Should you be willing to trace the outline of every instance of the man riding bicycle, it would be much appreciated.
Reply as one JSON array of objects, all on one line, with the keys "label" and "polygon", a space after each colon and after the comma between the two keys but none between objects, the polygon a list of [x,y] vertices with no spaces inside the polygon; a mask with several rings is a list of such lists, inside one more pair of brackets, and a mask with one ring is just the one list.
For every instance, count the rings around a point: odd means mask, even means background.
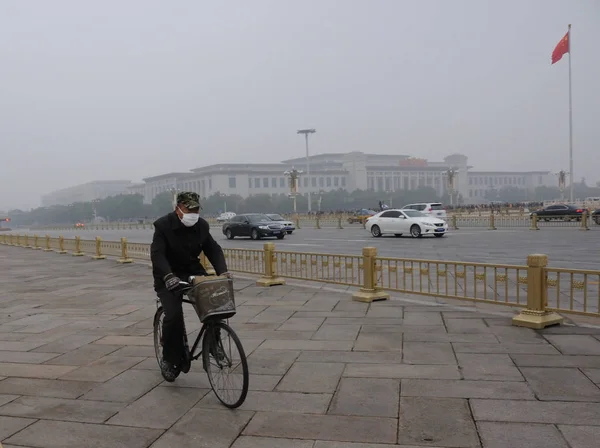
[{"label": "man riding bicycle", "polygon": [[199,194],[192,192],[182,192],[177,195],[175,210],[155,221],[153,225],[155,229],[151,246],[151,257],[154,281],[154,288],[165,312],[162,331],[163,337],[163,360],[161,364],[161,373],[166,381],[173,382],[181,372],[184,353],[184,327],[182,303],[182,294],[180,286],[181,279],[187,281],[188,277],[194,275],[208,275],[199,260],[199,255],[203,251],[218,275],[224,274],[229,276],[223,250],[210,234],[209,224],[199,216],[200,205]]}]

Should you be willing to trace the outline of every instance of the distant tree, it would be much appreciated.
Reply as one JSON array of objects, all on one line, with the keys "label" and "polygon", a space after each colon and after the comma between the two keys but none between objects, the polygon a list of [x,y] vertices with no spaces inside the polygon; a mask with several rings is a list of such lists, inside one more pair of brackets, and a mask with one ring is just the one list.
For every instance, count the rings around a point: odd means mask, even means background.
[{"label": "distant tree", "polygon": [[152,201],[151,206],[152,204],[152,209],[154,216],[161,216],[173,210],[173,194],[169,191],[158,194]]},{"label": "distant tree", "polygon": [[526,189],[519,188],[515,186],[506,186],[501,188],[498,192],[497,200],[505,202],[512,203],[524,202],[528,200],[529,194]]}]

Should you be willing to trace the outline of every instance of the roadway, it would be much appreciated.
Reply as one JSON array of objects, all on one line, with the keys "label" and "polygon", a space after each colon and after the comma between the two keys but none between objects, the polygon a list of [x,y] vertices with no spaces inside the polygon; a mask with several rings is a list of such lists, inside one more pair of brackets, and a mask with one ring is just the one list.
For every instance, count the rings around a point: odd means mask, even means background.
[{"label": "roadway", "polygon": [[[463,228],[451,232],[443,238],[426,237],[419,239],[408,237],[396,238],[392,237],[372,238],[368,232],[358,227],[339,229],[330,228],[316,229],[301,228],[281,241],[273,240],[277,248],[290,251],[344,254],[359,254],[364,246],[376,247],[380,255],[389,257],[410,258],[505,264],[524,264],[528,254],[543,253],[549,256],[550,266],[568,268],[600,270],[600,258],[596,249],[600,246],[600,226],[595,226],[589,231],[581,231],[576,227],[554,228],[544,228],[538,231],[531,231],[526,228],[500,229],[493,231],[474,228]],[[74,230],[27,232],[41,235],[62,236],[72,238],[78,235],[85,239],[92,239],[97,235],[106,241],[116,241],[125,236],[130,242],[149,243],[152,237],[152,230]],[[213,228],[212,232],[218,242],[225,248],[259,248],[267,240],[256,241],[241,239],[227,240],[222,234],[220,228]],[[26,233],[22,230],[13,233]]]}]

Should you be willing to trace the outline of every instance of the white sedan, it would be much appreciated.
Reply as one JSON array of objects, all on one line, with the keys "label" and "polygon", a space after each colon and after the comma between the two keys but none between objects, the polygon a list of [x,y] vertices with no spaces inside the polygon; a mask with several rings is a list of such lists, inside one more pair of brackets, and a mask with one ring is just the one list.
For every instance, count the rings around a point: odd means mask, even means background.
[{"label": "white sedan", "polygon": [[448,226],[446,222],[440,219],[431,217],[415,210],[386,210],[376,214],[368,219],[365,226],[375,238],[387,234],[392,234],[399,237],[405,234],[409,234],[415,238],[421,237],[424,235],[433,235],[436,237],[443,237],[448,230]]}]

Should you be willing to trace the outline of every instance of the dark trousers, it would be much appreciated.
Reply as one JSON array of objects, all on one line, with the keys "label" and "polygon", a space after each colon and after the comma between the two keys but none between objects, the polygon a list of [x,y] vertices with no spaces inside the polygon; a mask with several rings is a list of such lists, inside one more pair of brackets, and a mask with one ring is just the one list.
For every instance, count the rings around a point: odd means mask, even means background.
[{"label": "dark trousers", "polygon": [[157,291],[157,295],[161,302],[164,312],[163,326],[162,330],[163,340],[163,359],[168,362],[175,365],[181,365],[181,361],[183,356],[184,321],[182,303],[182,296],[181,292],[173,292],[166,289],[161,289]]}]

